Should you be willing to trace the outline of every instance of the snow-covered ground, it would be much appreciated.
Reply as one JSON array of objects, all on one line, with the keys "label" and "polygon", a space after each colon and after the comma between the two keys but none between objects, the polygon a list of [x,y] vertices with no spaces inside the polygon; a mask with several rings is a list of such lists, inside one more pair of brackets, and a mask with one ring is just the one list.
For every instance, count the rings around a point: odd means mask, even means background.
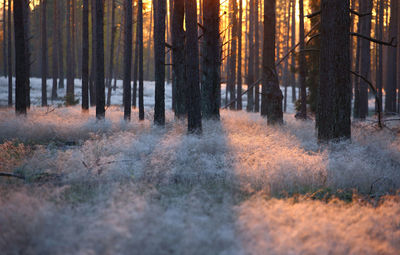
[{"label": "snow-covered ground", "polygon": [[[312,121],[296,121],[293,114],[285,114],[285,126],[270,128],[258,114],[222,110],[221,121],[203,121],[203,136],[186,135],[186,122],[176,120],[169,109],[166,114],[166,128],[152,126],[152,83],[146,83],[147,105],[145,121],[139,122],[135,119],[128,123],[123,120],[123,112],[120,106],[115,105],[108,108],[105,121],[96,121],[93,108],[88,114],[82,113],[80,107],[33,107],[26,117],[16,117],[12,108],[0,108],[0,172],[13,172],[27,177],[26,181],[4,178],[0,179],[0,252],[6,254],[397,254],[400,249],[400,199],[396,191],[400,189],[400,137],[387,129],[378,132],[372,127],[354,125],[353,140],[329,146],[318,146]],[[118,96],[112,99],[114,104],[118,104]],[[170,93],[167,85],[167,99]]]}]

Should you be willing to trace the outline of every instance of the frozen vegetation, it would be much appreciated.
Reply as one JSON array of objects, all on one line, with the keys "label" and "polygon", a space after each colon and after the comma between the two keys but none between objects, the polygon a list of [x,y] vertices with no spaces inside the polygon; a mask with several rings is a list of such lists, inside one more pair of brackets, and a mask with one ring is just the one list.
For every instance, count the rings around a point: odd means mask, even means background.
[{"label": "frozen vegetation", "polygon": [[316,144],[313,121],[296,121],[292,113],[285,115],[285,125],[281,127],[268,127],[265,120],[258,115],[242,112],[222,111],[221,121],[203,121],[203,136],[186,135],[186,123],[174,120],[173,113],[168,109],[166,127],[162,129],[152,125],[152,112],[149,106],[146,110],[146,120],[140,123],[136,120],[137,110],[133,111],[133,120],[129,123],[124,122],[122,107],[114,105],[107,109],[105,121],[96,122],[93,109],[87,114],[81,114],[80,107],[33,107],[26,118],[16,118],[13,109],[0,108],[0,172],[8,172],[23,176],[25,180],[1,177],[0,182],[0,251],[4,254],[275,254],[397,254],[400,249],[400,198],[396,192],[400,189],[400,137],[389,130],[378,131],[369,125],[353,125],[353,141],[326,146]]}]

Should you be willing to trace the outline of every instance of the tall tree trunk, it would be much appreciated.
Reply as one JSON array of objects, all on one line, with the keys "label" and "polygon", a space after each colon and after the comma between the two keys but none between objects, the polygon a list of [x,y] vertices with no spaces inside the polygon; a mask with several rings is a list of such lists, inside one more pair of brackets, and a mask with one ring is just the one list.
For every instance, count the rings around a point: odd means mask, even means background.
[{"label": "tall tree trunk", "polygon": [[[396,52],[396,48],[390,47],[387,49],[387,53],[386,78],[386,87],[385,92],[386,90],[385,111],[387,113],[392,113],[396,112],[396,83],[397,85],[396,79],[397,61]],[[395,38],[397,33],[398,26],[397,21],[397,15],[398,17],[397,9],[398,1],[390,1],[390,8],[391,12],[390,19],[389,34],[389,38]]]},{"label": "tall tree trunk", "polygon": [[[364,78],[370,79],[371,59],[370,40],[361,39],[361,69],[360,73]],[[368,84],[364,80],[360,80],[360,118],[365,119],[368,115]],[[361,34],[370,37],[371,31],[371,15],[362,18],[362,22],[361,27],[362,27]],[[368,13],[372,12],[373,5],[372,0],[361,0],[364,2],[363,5],[364,9],[360,10],[364,13]]]},{"label": "tall tree trunk", "polygon": [[155,124],[164,126],[165,122],[165,10],[166,12],[165,6],[166,0],[155,0],[154,13],[154,44],[155,78],[155,97],[154,120]]},{"label": "tall tree trunk", "polygon": [[132,0],[125,0],[125,16],[124,51],[124,69],[123,82],[124,116],[124,120],[131,120],[131,86],[132,52]]},{"label": "tall tree trunk", "polygon": [[133,82],[132,105],[135,109],[137,105],[137,89],[138,75],[138,71],[139,51],[139,41],[138,43],[139,33],[138,34],[139,27],[138,22],[139,16],[139,5],[138,3],[137,12],[137,18],[136,27],[135,51],[134,56],[133,75]]},{"label": "tall tree trunk", "polygon": [[[355,76],[354,81],[354,96],[353,117],[355,118],[359,118],[360,116],[360,78]],[[355,62],[356,60],[355,66],[355,70],[358,74],[360,72],[361,48],[361,38],[357,36],[356,43],[356,57]],[[361,23],[359,19],[357,26],[357,33],[361,33],[362,29]],[[363,8],[363,1],[361,1],[359,6],[360,10]]]},{"label": "tall tree trunk", "polygon": [[[296,66],[296,59],[294,54],[292,54],[291,61],[291,80],[290,78],[292,85],[292,103],[293,103],[297,100],[296,91],[296,72],[295,74]],[[296,44],[296,4],[297,0],[293,0],[292,13],[292,18],[291,37],[291,47],[294,47]]]},{"label": "tall tree trunk", "polygon": [[41,70],[42,92],[42,106],[47,106],[47,67],[48,63],[47,54],[47,14],[46,16],[47,8],[47,0],[42,0],[40,5],[41,11]]},{"label": "tall tree trunk", "polygon": [[185,17],[186,35],[186,68],[188,92],[188,133],[201,133],[202,129],[201,104],[200,92],[199,75],[199,54],[197,22],[197,9],[196,0],[185,0],[185,11],[186,19]]},{"label": "tall tree trunk", "polygon": [[59,64],[58,68],[59,72],[59,82],[58,87],[60,88],[64,88],[64,57],[63,36],[63,31],[64,11],[63,13],[64,6],[63,1],[59,1],[58,3],[59,3],[58,9],[59,11],[56,15],[58,19],[57,26],[56,34],[57,32],[57,44],[58,56]]},{"label": "tall tree trunk", "polygon": [[12,32],[11,13],[11,9],[12,1],[8,0],[8,23],[7,21],[8,29],[8,56],[7,54],[8,62],[8,106],[12,106],[13,102],[13,90],[12,77],[13,73],[12,58]]},{"label": "tall tree trunk", "polygon": [[[27,75],[26,64],[27,66],[26,49],[25,50],[26,44],[24,26],[24,16],[23,12],[24,4],[24,0],[14,0],[14,10],[13,14],[14,16],[15,52],[16,74],[16,114],[26,114],[26,87]],[[10,64],[8,68],[11,68]],[[7,14],[11,15],[10,12]]]},{"label": "tall tree trunk", "polygon": [[[108,71],[109,71],[108,75],[107,86],[108,91],[107,96],[107,106],[110,106],[111,102],[111,98],[112,88],[111,84],[112,82],[112,77],[113,71],[114,65],[113,67],[114,61],[114,53],[115,35],[116,31],[115,20],[115,0],[111,0],[111,32],[109,54],[109,66]],[[131,47],[131,43],[129,46]]]},{"label": "tall tree trunk", "polygon": [[[228,70],[227,85],[228,90],[229,88],[229,93],[230,101],[234,101],[236,98],[235,92],[236,80],[236,65],[237,43],[237,7],[236,0],[230,0],[230,3],[232,11],[230,17],[231,15],[231,22],[232,26],[231,33],[231,42],[230,53]],[[236,103],[232,103],[231,105],[230,103],[230,109],[235,110]]]},{"label": "tall tree trunk", "polygon": [[268,124],[282,124],[283,122],[282,102],[283,96],[279,86],[279,82],[275,66],[275,41],[276,29],[275,31],[276,19],[275,12],[276,0],[265,0],[264,5],[264,35],[263,56],[262,91],[261,114],[263,116],[267,116]]},{"label": "tall tree trunk", "polygon": [[173,108],[175,112],[175,116],[178,118],[181,118],[185,116],[187,112],[186,102],[187,98],[186,93],[185,70],[186,72],[185,59],[185,33],[183,24],[184,22],[184,6],[185,0],[174,0],[173,8],[172,23],[171,22],[172,28],[172,59],[173,63],[172,68],[173,76],[172,74],[173,79],[172,83],[174,88],[173,92],[174,94],[174,103]]},{"label": "tall tree trunk", "polygon": [[350,25],[349,0],[321,0],[321,25],[320,76],[320,83],[317,124],[319,142],[346,138],[351,138],[351,86],[349,68],[350,70],[350,35]]},{"label": "tall tree trunk", "polygon": [[96,77],[95,79],[96,73],[96,22],[96,0],[90,0],[91,4],[91,10],[92,30],[92,42],[91,49],[92,47],[91,58],[92,63],[91,65],[91,69],[90,80],[91,78],[90,85],[90,106],[95,106],[96,104],[96,81],[95,83]]},{"label": "tall tree trunk", "polygon": [[254,88],[249,88],[249,86],[252,86],[254,82],[254,0],[250,0],[249,2],[250,6],[249,24],[248,40],[249,42],[249,53],[247,77],[247,85],[249,89],[248,88],[247,97],[247,111],[252,112],[254,109]]},{"label": "tall tree trunk", "polygon": [[57,93],[58,81],[58,72],[59,74],[58,67],[58,61],[57,42],[58,38],[57,37],[57,31],[56,33],[58,26],[57,24],[58,20],[58,5],[57,0],[54,0],[54,6],[53,27],[53,32],[52,53],[52,73],[53,79],[52,88],[51,99],[52,101],[56,99],[58,97]]},{"label": "tall tree trunk", "polygon": [[306,119],[307,117],[307,102],[306,81],[306,62],[304,50],[305,49],[304,34],[304,11],[303,0],[299,0],[299,8],[300,12],[299,16],[300,22],[299,21],[300,25],[299,31],[300,35],[300,62],[299,60],[300,77],[301,97],[300,114],[301,118]]},{"label": "tall tree trunk", "polygon": [[219,111],[221,99],[220,69],[221,61],[221,46],[219,30],[220,20],[219,14],[220,8],[218,1],[210,0],[203,0],[203,10],[204,8],[203,16],[204,36],[202,64],[202,81],[201,92],[202,114],[204,118],[211,119],[209,118],[219,119],[220,115]]},{"label": "tall tree trunk", "polygon": [[6,16],[7,18],[6,6],[7,0],[3,0],[3,57],[4,77],[7,77],[7,42],[6,37],[7,33],[6,26],[7,28]]},{"label": "tall tree trunk", "polygon": [[26,76],[25,75],[26,82],[25,80],[26,90],[25,94],[26,98],[26,105],[29,110],[31,102],[30,99],[30,72],[31,68],[30,57],[31,53],[30,52],[30,31],[29,27],[30,23],[30,16],[29,18],[30,12],[30,5],[29,7],[30,1],[28,0],[24,0],[24,9],[23,7],[24,23],[25,43],[25,60],[26,68],[25,66]]},{"label": "tall tree trunk", "polygon": [[239,0],[239,11],[238,40],[238,56],[237,77],[237,96],[236,109],[238,110],[242,110],[242,35],[243,7],[243,0]]},{"label": "tall tree trunk", "polygon": [[[260,77],[260,66],[259,62],[260,58],[260,42],[259,33],[260,35],[259,27],[259,23],[260,21],[258,13],[259,13],[259,0],[254,0],[255,5],[254,20],[255,20],[254,25],[254,34],[255,32],[254,41],[254,80],[258,80]],[[255,87],[254,100],[254,111],[259,113],[260,109],[260,86],[258,83]]]},{"label": "tall tree trunk", "polygon": [[150,19],[149,32],[147,50],[147,58],[146,75],[146,79],[149,80],[150,80],[150,71],[151,53],[151,44],[152,32],[153,24],[152,26],[153,18],[155,21],[155,14],[153,13],[155,9],[154,10],[155,6],[153,6],[153,5],[156,1],[157,0],[153,0],[152,3],[152,8],[150,10]]},{"label": "tall tree trunk", "polygon": [[104,64],[104,23],[103,19],[104,15],[104,9],[103,0],[95,0],[96,4],[95,6],[96,12],[96,20],[95,24],[96,36],[95,40],[96,42],[96,56],[95,60],[96,64],[95,80],[96,92],[96,119],[104,119],[105,115],[105,97]]},{"label": "tall tree trunk", "polygon": [[89,0],[83,0],[82,24],[82,108],[84,111],[89,109],[89,5]]},{"label": "tall tree trunk", "polygon": [[66,104],[68,105],[72,105],[75,103],[74,92],[74,63],[73,56],[72,35],[73,25],[71,15],[71,1],[74,1],[72,0],[67,0],[67,83],[66,100]]},{"label": "tall tree trunk", "polygon": [[[397,66],[396,64],[397,70],[397,109],[397,113],[400,113],[400,47],[398,43],[397,49]],[[400,5],[398,2],[397,4],[397,39],[399,43],[400,40]]]},{"label": "tall tree trunk", "polygon": [[[377,66],[378,66],[376,78],[376,85],[379,102],[383,103],[382,99],[383,97],[382,93],[383,79],[383,45],[379,44],[377,45],[378,49],[378,62]],[[384,8],[385,2],[386,1],[382,0],[378,3],[379,8],[378,21],[378,27],[377,32],[378,34],[377,39],[379,40],[383,40],[383,29],[384,23],[383,25],[384,17]],[[379,110],[376,102],[376,112]]]},{"label": "tall tree trunk", "polygon": [[143,65],[143,4],[142,0],[138,0],[138,17],[137,26],[138,40],[138,44],[139,52],[138,50],[139,74],[139,105],[139,120],[144,120],[144,90],[143,86],[144,86],[143,82],[144,78]]},{"label": "tall tree trunk", "polygon": [[[287,88],[290,82],[289,76],[289,59],[286,59],[285,63],[284,72],[284,107],[283,105],[284,110],[282,111],[286,112],[287,110]],[[287,24],[286,46],[286,51],[289,51],[290,49],[290,27],[291,13],[293,0],[290,0],[288,4],[288,8],[287,13],[288,13]]]}]

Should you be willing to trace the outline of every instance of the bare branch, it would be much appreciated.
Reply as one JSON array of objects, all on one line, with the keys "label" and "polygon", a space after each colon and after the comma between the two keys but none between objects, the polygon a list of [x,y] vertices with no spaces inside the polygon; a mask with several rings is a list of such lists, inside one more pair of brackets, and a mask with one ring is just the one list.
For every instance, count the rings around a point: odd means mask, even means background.
[{"label": "bare branch", "polygon": [[318,11],[317,11],[311,14],[305,16],[308,18],[312,18],[321,14],[321,10],[320,10]]},{"label": "bare branch", "polygon": [[358,33],[352,32],[351,31],[350,35],[353,36],[359,37],[375,43],[392,47],[397,47],[397,45],[395,42],[394,44],[395,38],[392,38],[390,42],[387,42],[375,39]]},{"label": "bare branch", "polygon": [[0,177],[11,177],[25,180],[25,177],[23,176],[10,173],[8,173],[0,172]]},{"label": "bare branch", "polygon": [[350,9],[350,13],[358,16],[361,17],[372,15],[371,11],[370,13],[360,13],[352,9]]}]

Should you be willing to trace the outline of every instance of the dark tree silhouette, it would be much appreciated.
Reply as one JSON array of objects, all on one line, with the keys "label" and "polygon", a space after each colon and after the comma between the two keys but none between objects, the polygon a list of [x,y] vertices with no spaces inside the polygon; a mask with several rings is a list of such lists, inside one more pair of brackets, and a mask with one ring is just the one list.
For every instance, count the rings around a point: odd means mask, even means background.
[{"label": "dark tree silhouette", "polygon": [[104,24],[103,20],[104,14],[104,9],[103,0],[95,0],[95,11],[96,20],[95,24],[96,36],[95,40],[96,46],[95,62],[96,62],[95,82],[96,90],[96,115],[97,119],[103,119],[105,116],[105,92],[104,69]]},{"label": "dark tree silhouette", "polygon": [[82,25],[82,109],[84,110],[88,110],[89,108],[89,0],[83,0]]},{"label": "dark tree silhouette", "polygon": [[142,0],[138,0],[138,19],[137,23],[138,43],[138,48],[139,76],[139,120],[144,120],[144,108],[143,81],[144,77],[143,76],[144,72],[143,71],[143,4]]},{"label": "dark tree silhouette", "polygon": [[[124,5],[125,3],[125,19],[124,50],[124,59],[123,88],[124,120],[131,120],[131,86],[132,52],[132,0],[125,0]],[[111,83],[110,86],[111,88]]]},{"label": "dark tree silhouette", "polygon": [[46,16],[47,8],[47,0],[42,0],[41,3],[40,7],[41,11],[41,68],[42,96],[42,106],[47,106],[47,72],[48,66],[47,68],[48,63],[47,54],[47,14]]}]

